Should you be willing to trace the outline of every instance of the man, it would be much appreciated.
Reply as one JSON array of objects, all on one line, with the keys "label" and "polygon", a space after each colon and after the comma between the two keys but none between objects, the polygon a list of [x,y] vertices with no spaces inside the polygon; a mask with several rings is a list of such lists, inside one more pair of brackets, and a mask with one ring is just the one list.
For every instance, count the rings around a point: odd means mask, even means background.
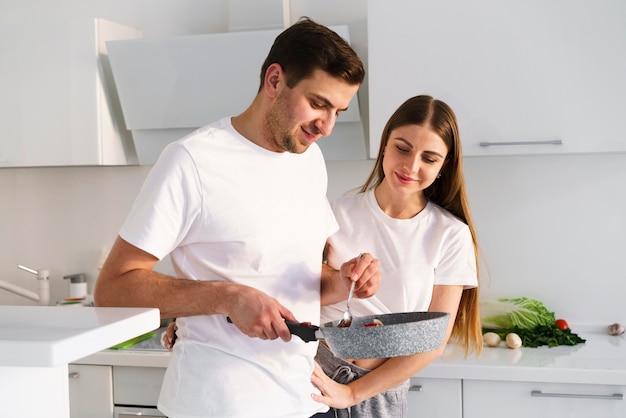
[{"label": "man", "polygon": [[[315,141],[331,132],[339,113],[345,110],[363,80],[365,71],[358,56],[342,38],[327,28],[305,18],[285,30],[276,39],[262,67],[260,89],[250,106],[238,116],[223,118],[167,146],[150,173],[103,266],[95,289],[95,301],[98,306],[132,306],[159,307],[163,318],[177,317],[178,337],[164,381],[158,406],[168,417],[307,417],[328,408],[312,400],[312,392],[318,392],[310,382],[317,344],[307,344],[291,336],[283,320],[319,322],[321,304],[345,299],[349,282],[356,280],[356,297],[368,297],[376,292],[380,279],[377,262],[369,254],[344,262],[339,272],[321,264],[324,242],[338,228],[326,198],[327,177],[323,157]],[[177,279],[152,271],[157,261],[169,254]]]}]

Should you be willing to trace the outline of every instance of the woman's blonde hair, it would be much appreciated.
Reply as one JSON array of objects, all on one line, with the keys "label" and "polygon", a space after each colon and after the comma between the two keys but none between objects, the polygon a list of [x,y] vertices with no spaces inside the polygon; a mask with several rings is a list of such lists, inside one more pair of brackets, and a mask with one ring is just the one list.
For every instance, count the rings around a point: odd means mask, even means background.
[{"label": "woman's blonde hair", "polygon": [[[471,233],[475,251],[477,274],[479,267],[479,249],[475,229],[471,216],[466,191],[462,160],[462,150],[458,126],[455,114],[447,104],[428,95],[420,95],[408,99],[395,111],[386,124],[381,136],[380,147],[375,165],[369,177],[359,191],[364,192],[380,185],[384,178],[383,163],[384,151],[392,131],[402,126],[411,125],[427,126],[440,136],[448,147],[448,153],[439,178],[423,192],[429,200],[447,210],[467,224]],[[482,330],[480,318],[478,294],[480,289],[476,288],[463,290],[452,333],[451,339],[463,346],[466,355],[473,350],[479,355],[482,351]]]}]

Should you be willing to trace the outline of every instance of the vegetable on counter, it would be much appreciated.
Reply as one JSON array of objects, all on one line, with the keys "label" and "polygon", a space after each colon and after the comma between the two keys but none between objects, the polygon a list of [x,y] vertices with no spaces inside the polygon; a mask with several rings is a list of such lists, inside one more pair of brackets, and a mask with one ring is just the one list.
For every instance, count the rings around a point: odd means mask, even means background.
[{"label": "vegetable on counter", "polygon": [[139,343],[154,337],[156,337],[157,333],[155,332],[149,332],[136,337],[135,337],[131,339],[110,347],[110,349],[124,349],[129,348]]},{"label": "vegetable on counter", "polygon": [[505,339],[505,343],[507,348],[515,349],[519,348],[523,345],[520,336],[515,333],[508,333]]},{"label": "vegetable on counter", "polygon": [[564,330],[569,329],[569,326],[567,322],[563,319],[557,319],[555,322],[555,324],[558,329],[563,331]]},{"label": "vegetable on counter", "polygon": [[481,319],[484,328],[495,329],[517,328],[528,329],[540,325],[553,325],[555,321],[554,313],[550,311],[539,301],[524,297],[518,298],[500,298],[494,301],[480,303]]},{"label": "vegetable on counter", "polygon": [[562,345],[572,346],[577,344],[587,342],[569,329],[563,330],[558,329],[555,325],[548,326],[546,325],[542,325],[531,329],[525,329],[515,328],[505,331],[508,332],[515,332],[520,336],[523,346],[528,347],[537,347],[546,345],[549,347],[554,347]]},{"label": "vegetable on counter", "polygon": [[488,332],[484,334],[483,335],[483,340],[486,345],[490,347],[495,347],[499,346],[501,341],[501,337],[496,333],[492,332]]},{"label": "vegetable on counter", "polygon": [[615,335],[613,336],[624,334],[625,330],[623,325],[619,323],[615,323],[608,326],[608,333],[611,335]]},{"label": "vegetable on counter", "polygon": [[573,333],[564,319],[556,319],[554,313],[548,310],[540,301],[524,297],[518,298],[500,298],[494,301],[480,303],[483,333],[494,332],[501,338],[505,339],[508,334],[514,333],[519,337],[524,347],[537,347],[545,345],[549,347],[555,347],[561,345],[567,345],[572,346],[586,341],[574,333]]}]

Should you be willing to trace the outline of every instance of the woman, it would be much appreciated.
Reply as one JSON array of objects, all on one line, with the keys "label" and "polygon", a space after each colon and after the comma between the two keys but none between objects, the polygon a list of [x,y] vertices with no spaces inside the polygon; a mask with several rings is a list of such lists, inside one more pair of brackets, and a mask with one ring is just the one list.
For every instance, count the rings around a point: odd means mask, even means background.
[{"label": "woman", "polygon": [[[337,359],[323,343],[319,345],[316,368],[312,380],[323,395],[312,395],[313,399],[333,407],[327,416],[348,417],[404,417],[407,413],[407,396],[410,378],[442,354],[449,338],[464,346],[466,355],[473,350],[480,355],[482,344],[478,305],[478,246],[467,200],[463,174],[461,144],[455,115],[448,105],[429,96],[416,96],[403,103],[389,119],[382,134],[380,149],[373,171],[358,193],[340,197],[332,204],[340,229],[327,243],[326,260],[331,267],[364,251],[379,259],[382,276],[379,292],[367,299],[353,299],[351,309],[354,316],[425,310],[449,312],[451,318],[441,347],[435,351],[388,359]],[[337,320],[346,308],[345,301],[322,308],[321,323]]]}]

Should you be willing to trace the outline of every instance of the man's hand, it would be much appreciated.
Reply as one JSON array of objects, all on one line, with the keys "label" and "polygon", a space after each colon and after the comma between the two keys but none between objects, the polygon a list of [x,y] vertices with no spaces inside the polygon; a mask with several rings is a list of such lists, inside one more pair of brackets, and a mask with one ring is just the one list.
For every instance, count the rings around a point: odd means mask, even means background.
[{"label": "man's hand", "polygon": [[226,308],[224,313],[229,317],[231,322],[243,333],[252,338],[259,338],[265,340],[273,340],[279,338],[286,342],[291,340],[291,334],[285,323],[285,319],[296,321],[294,315],[274,298],[259,290],[248,286],[240,285],[236,285],[233,292],[228,293],[224,305]]},{"label": "man's hand", "polygon": [[[232,283],[227,285],[224,302],[221,304],[224,308],[222,313],[226,315],[229,321],[243,333],[252,338],[259,338],[265,340],[273,340],[279,338],[286,342],[291,340],[291,334],[285,323],[285,319],[296,321],[293,314],[276,300],[259,290],[248,286]],[[163,334],[162,341],[163,347],[171,351],[175,343],[177,326],[173,321]]]}]

